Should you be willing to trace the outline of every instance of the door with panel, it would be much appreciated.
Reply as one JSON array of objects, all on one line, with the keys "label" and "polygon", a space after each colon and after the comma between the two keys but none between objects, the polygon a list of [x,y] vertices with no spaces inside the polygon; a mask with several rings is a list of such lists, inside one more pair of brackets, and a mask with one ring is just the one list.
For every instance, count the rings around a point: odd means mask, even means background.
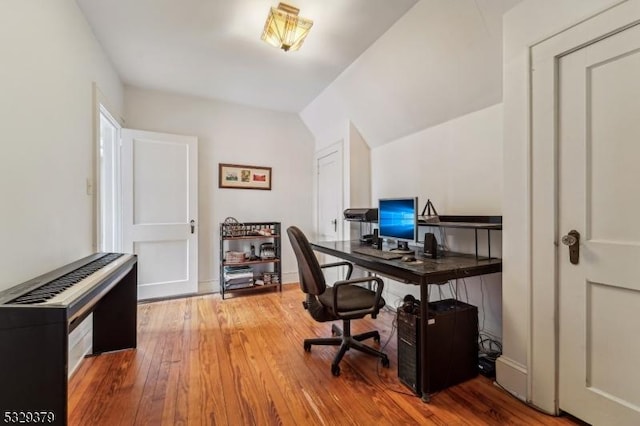
[{"label": "door with panel", "polygon": [[637,218],[640,211],[640,86],[640,24],[623,29],[558,59],[558,227],[564,246],[560,246],[558,263],[559,287],[559,408],[593,424],[640,425],[640,370],[637,365],[640,355],[640,225]]},{"label": "door with panel", "polygon": [[123,241],[124,251],[138,254],[138,299],[163,298],[196,293],[198,288],[197,181],[197,139],[193,137],[128,129],[123,129],[122,134],[123,149],[122,162],[123,190]]}]

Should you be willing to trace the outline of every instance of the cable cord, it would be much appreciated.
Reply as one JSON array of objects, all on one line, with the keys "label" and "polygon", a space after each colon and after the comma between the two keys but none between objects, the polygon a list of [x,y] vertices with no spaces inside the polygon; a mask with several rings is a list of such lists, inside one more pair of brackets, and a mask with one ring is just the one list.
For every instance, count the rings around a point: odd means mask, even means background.
[{"label": "cable cord", "polygon": [[484,285],[484,281],[480,275],[480,280],[481,300],[483,314],[482,317],[482,327],[480,331],[484,331],[485,327],[485,321],[486,317],[485,308],[485,300]]},{"label": "cable cord", "polygon": [[[466,298],[466,302],[469,303],[469,297],[467,284],[465,280],[463,278],[463,286]],[[456,284],[458,282],[457,278],[456,280]]]},{"label": "cable cord", "polygon": [[501,342],[489,335],[485,333],[479,333],[478,339],[479,353],[484,357],[495,362],[502,353],[502,347]]},{"label": "cable cord", "polygon": [[[502,353],[502,346],[501,342],[485,331],[486,310],[484,288],[484,280],[480,276],[481,303],[482,309],[482,319],[478,327],[478,338],[479,356],[484,357],[495,362]],[[463,277],[463,282],[466,289],[466,282]]]}]

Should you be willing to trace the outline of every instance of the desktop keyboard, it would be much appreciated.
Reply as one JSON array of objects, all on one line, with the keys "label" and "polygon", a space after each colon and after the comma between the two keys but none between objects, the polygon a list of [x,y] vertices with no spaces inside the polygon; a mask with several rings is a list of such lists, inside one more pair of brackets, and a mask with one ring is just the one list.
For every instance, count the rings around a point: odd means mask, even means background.
[{"label": "desktop keyboard", "polygon": [[362,254],[370,256],[387,260],[397,259],[402,258],[404,254],[396,252],[379,250],[371,247],[359,247],[351,250],[355,253]]}]

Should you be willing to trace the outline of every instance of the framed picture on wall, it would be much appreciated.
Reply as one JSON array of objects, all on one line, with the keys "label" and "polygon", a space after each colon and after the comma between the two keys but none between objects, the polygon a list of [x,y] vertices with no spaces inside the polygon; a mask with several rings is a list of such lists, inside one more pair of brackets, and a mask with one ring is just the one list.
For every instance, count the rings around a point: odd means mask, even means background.
[{"label": "framed picture on wall", "polygon": [[272,171],[272,167],[250,166],[245,165],[225,164],[219,163],[219,188],[250,189],[271,190]]}]

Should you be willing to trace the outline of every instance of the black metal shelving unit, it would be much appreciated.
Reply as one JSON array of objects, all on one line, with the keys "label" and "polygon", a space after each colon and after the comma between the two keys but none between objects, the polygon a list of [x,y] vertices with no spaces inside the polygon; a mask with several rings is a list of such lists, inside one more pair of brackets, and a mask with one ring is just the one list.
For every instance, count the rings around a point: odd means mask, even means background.
[{"label": "black metal shelving unit", "polygon": [[439,215],[439,222],[430,222],[418,219],[418,227],[425,227],[451,228],[468,229],[473,229],[475,237],[475,257],[480,259],[478,248],[478,231],[487,231],[487,258],[491,258],[491,231],[498,230],[502,230],[502,216],[486,216],[454,215]]},{"label": "black metal shelving unit", "polygon": [[[230,294],[244,294],[259,291],[274,289],[281,291],[282,287],[281,250],[281,222],[260,222],[228,223],[220,223],[220,291],[223,299]],[[225,274],[234,268],[241,268],[252,273],[252,281],[243,283],[238,286],[234,286]],[[255,257],[251,257],[250,246],[255,248],[253,253]]]}]

